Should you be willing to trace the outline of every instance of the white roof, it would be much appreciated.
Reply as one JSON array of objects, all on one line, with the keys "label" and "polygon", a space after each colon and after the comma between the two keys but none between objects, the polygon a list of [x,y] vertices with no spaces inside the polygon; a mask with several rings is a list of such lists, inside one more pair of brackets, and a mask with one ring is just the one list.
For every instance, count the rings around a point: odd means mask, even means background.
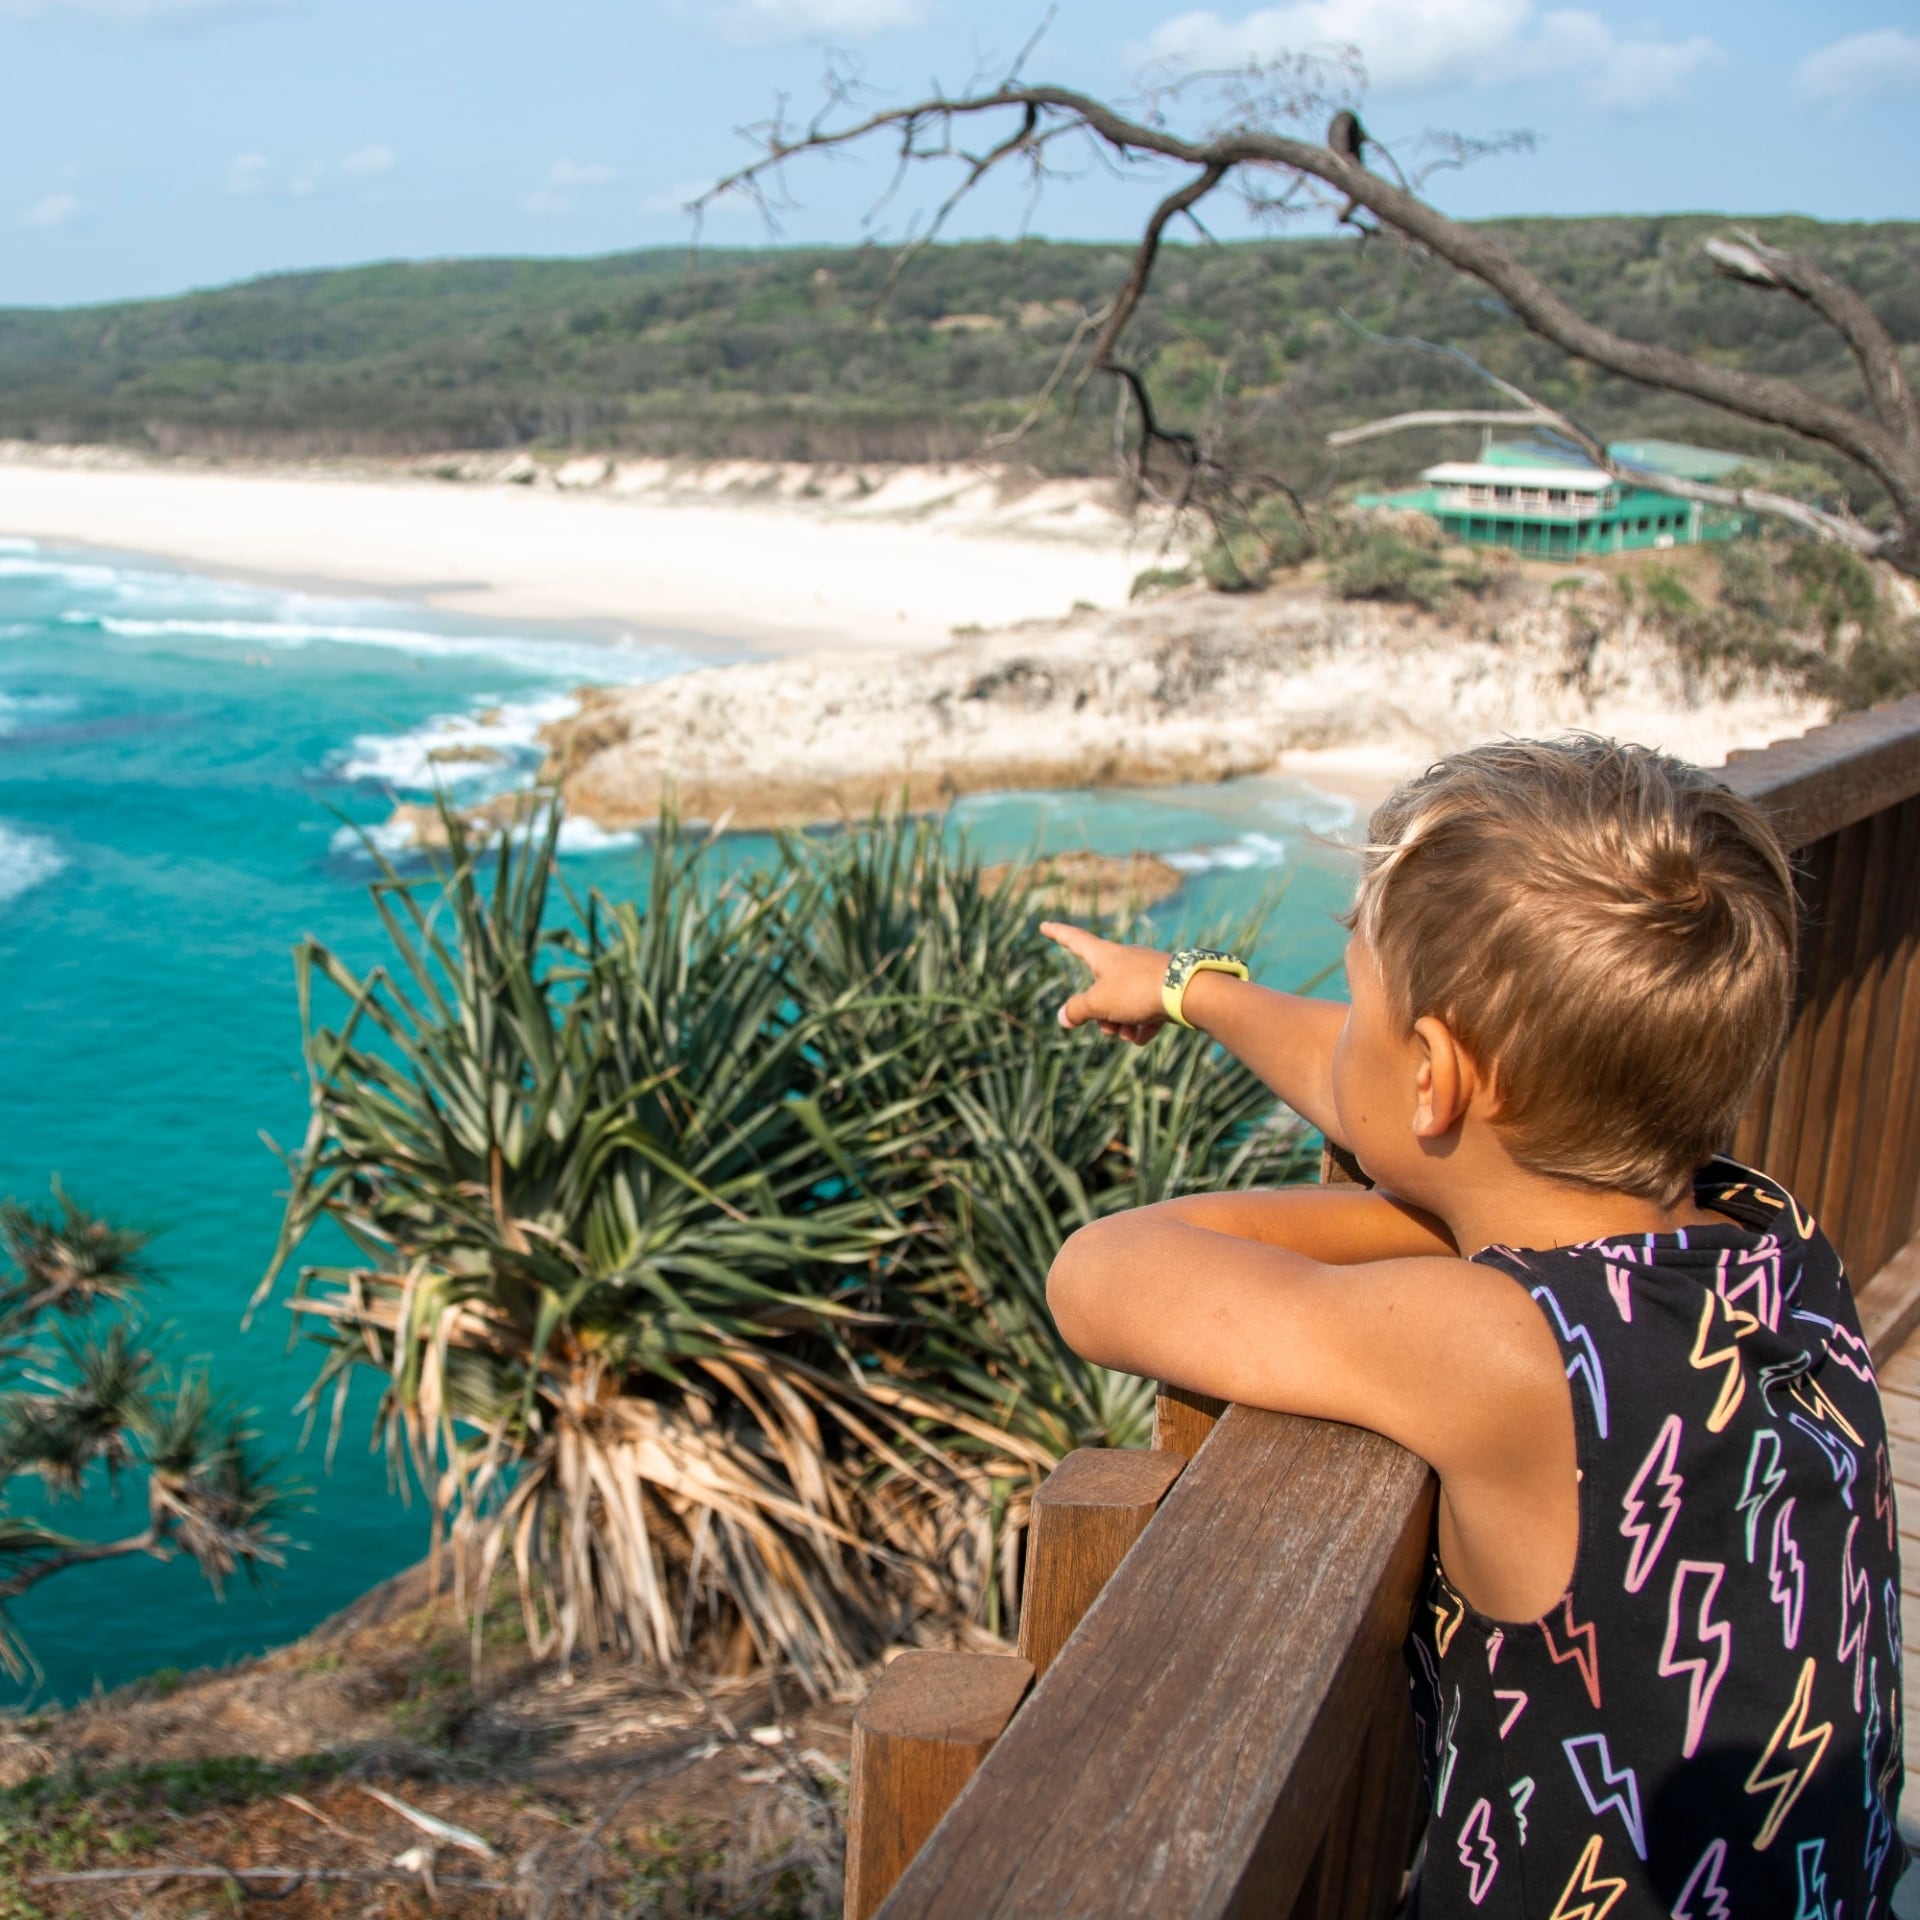
[{"label": "white roof", "polygon": [[1477,462],[1446,462],[1426,469],[1421,477],[1432,484],[1455,486],[1488,486],[1534,489],[1552,489],[1598,493],[1615,484],[1612,477],[1594,467],[1567,465],[1515,466]]}]

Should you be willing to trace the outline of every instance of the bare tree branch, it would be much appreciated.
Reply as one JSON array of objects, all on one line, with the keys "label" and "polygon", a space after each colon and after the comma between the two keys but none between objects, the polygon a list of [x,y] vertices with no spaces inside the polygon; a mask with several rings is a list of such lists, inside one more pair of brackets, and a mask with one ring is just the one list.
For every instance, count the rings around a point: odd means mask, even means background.
[{"label": "bare tree branch", "polygon": [[[963,195],[1009,158],[1032,155],[1062,134],[1085,132],[1122,168],[1163,160],[1193,170],[1190,179],[1156,206],[1123,288],[1089,350],[1089,368],[1117,376],[1140,404],[1145,386],[1116,359],[1119,341],[1145,290],[1168,219],[1187,212],[1229,178],[1280,172],[1357,207],[1498,295],[1523,326],[1566,353],[1638,384],[1690,397],[1755,423],[1782,428],[1857,462],[1886,490],[1896,524],[1884,535],[1779,496],[1661,480],[1661,490],[1717,504],[1744,504],[1791,520],[1920,577],[1920,413],[1891,338],[1863,299],[1804,261],[1745,236],[1711,254],[1716,266],[1753,285],[1788,291],[1825,319],[1845,339],[1866,384],[1870,413],[1856,412],[1783,377],[1706,362],[1673,348],[1623,337],[1577,311],[1488,232],[1450,219],[1404,184],[1383,178],[1351,154],[1276,130],[1269,119],[1298,118],[1311,90],[1260,94],[1258,69],[1242,77],[1233,123],[1198,136],[1176,130],[1167,111],[1178,85],[1149,96],[1143,118],[1076,89],[1025,82],[877,110],[835,127],[817,125],[798,138],[773,129],[760,155],[700,197],[699,208],[724,192],[758,193],[761,178],[800,154],[844,149],[889,128],[902,133],[904,159],[929,158],[949,149],[920,147],[921,132],[978,116],[1016,115],[1018,128],[968,164]],[[1178,442],[1154,421],[1149,405],[1141,415],[1147,434],[1165,445]],[[1253,189],[1268,204],[1291,208],[1302,201]],[[1567,423],[1578,444],[1591,448],[1594,437]]]},{"label": "bare tree branch", "polygon": [[[1869,557],[1880,553],[1884,537],[1848,516],[1831,513],[1801,500],[1762,489],[1726,487],[1621,464],[1588,432],[1564,414],[1538,401],[1525,410],[1408,413],[1329,434],[1325,444],[1337,447],[1423,425],[1486,423],[1531,424],[1548,428],[1579,446],[1595,467],[1615,479],[1665,496],[1772,517]],[[1525,399],[1523,391],[1501,380],[1502,390]]]},{"label": "bare tree branch", "polygon": [[1425,409],[1392,416],[1326,434],[1325,445],[1336,449],[1384,436],[1418,428],[1477,424],[1492,425],[1543,424],[1545,417],[1536,407],[1509,410]]},{"label": "bare tree branch", "polygon": [[140,1533],[110,1542],[76,1542],[35,1562],[0,1583],[0,1602],[17,1598],[44,1579],[73,1566],[92,1563],[137,1554],[156,1554],[164,1549],[164,1538],[157,1529],[150,1528]]}]

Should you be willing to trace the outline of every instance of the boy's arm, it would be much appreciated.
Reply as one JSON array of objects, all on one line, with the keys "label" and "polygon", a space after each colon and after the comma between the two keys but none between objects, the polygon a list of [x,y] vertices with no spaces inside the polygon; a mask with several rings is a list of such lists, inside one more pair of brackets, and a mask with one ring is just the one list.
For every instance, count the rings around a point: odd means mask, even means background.
[{"label": "boy's arm", "polygon": [[1189,1195],[1133,1211],[1128,1218],[1158,1215],[1186,1225],[1288,1251],[1317,1262],[1340,1266],[1402,1258],[1457,1255],[1458,1249],[1442,1221],[1378,1189],[1302,1186],[1274,1189],[1254,1189]]},{"label": "boy's arm", "polygon": [[1524,1290],[1499,1270],[1431,1253],[1344,1265],[1210,1229],[1180,1217],[1178,1203],[1118,1215],[1081,1229],[1064,1246],[1049,1277],[1048,1299],[1064,1339],[1087,1359],[1236,1402],[1345,1422],[1382,1432],[1428,1460],[1447,1479],[1505,1478],[1513,1472],[1513,1435],[1568,1423],[1566,1385],[1552,1334]]},{"label": "boy's arm", "polygon": [[[1344,1146],[1331,1094],[1331,1060],[1346,1011],[1343,1005],[1280,992],[1214,972],[1201,972],[1188,985],[1183,1006],[1187,1018],[1246,1065],[1287,1104],[1336,1145]],[[1160,992],[1169,956],[1153,949],[1104,940],[1068,923],[1045,922],[1039,930],[1086,965],[1094,976],[1089,986],[1067,999],[1059,1016],[1064,1027],[1096,1022],[1106,1032],[1143,1045],[1167,1023]]]}]

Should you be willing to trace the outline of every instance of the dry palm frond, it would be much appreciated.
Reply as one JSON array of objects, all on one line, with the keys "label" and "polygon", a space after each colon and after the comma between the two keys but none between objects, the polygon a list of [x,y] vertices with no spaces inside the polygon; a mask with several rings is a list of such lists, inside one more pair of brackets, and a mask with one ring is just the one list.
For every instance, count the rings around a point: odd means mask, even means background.
[{"label": "dry palm frond", "polygon": [[1151,1403],[1142,1385],[1083,1365],[1058,1342],[1044,1308],[1044,1271],[1064,1232],[1106,1210],[1201,1183],[1248,1182],[1286,1164],[1292,1142],[1257,1126],[1271,1104],[1250,1077],[1194,1048],[1163,1078],[1129,1050],[1077,1047],[1051,1021],[1060,969],[1034,931],[1036,895],[1016,882],[989,890],[932,826],[894,820],[827,841],[785,840],[769,872],[721,872],[722,853],[663,826],[646,868],[644,904],[554,897],[556,813],[532,845],[504,840],[480,863],[450,818],[446,861],[429,882],[385,870],[375,889],[394,963],[363,976],[314,943],[298,961],[312,1103],[273,1276],[316,1221],[333,1219],[362,1255],[353,1265],[301,1271],[291,1301],[325,1350],[315,1397],[369,1368],[383,1377],[380,1425],[394,1469],[423,1483],[486,1580],[511,1566],[532,1646],[557,1658],[605,1647],[663,1667],[746,1647],[826,1691],[927,1613],[1005,1615],[1031,1488],[1072,1445],[1137,1439]]}]

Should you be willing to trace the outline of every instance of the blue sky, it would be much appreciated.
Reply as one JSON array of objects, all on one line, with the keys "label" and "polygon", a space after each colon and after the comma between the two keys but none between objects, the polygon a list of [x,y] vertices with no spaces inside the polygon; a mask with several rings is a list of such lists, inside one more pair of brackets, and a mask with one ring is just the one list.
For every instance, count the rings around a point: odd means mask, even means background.
[{"label": "blue sky", "polygon": [[[1018,46],[1042,15],[1034,0],[359,0],[0,0],[0,305],[67,303],[159,294],[290,268],[399,257],[600,252],[685,239],[681,200],[748,150],[737,129],[766,115],[779,92],[811,111],[827,46],[854,58],[878,98],[906,99],[936,78],[951,87]],[[1531,129],[1537,147],[1437,178],[1434,196],[1455,213],[1719,210],[1866,219],[1920,214],[1920,6],[1902,0],[1676,0],[1604,11],[1546,0],[1283,0],[1278,6],[1190,8],[1175,0],[1062,0],[1030,72],[1107,93],[1128,93],[1153,62],[1231,63],[1288,51],[1358,48],[1370,125],[1398,145],[1433,127],[1477,135]],[[854,241],[886,171],[878,151],[864,164],[799,168],[786,239]],[[1052,188],[1031,217],[1032,230],[1061,237],[1117,237],[1133,230],[1147,187],[1094,175]],[[1027,214],[1012,190],[986,196],[952,232],[1009,234]],[[749,244],[766,237],[757,216],[741,210],[711,223],[711,239]],[[888,215],[894,231],[925,191]]]}]

